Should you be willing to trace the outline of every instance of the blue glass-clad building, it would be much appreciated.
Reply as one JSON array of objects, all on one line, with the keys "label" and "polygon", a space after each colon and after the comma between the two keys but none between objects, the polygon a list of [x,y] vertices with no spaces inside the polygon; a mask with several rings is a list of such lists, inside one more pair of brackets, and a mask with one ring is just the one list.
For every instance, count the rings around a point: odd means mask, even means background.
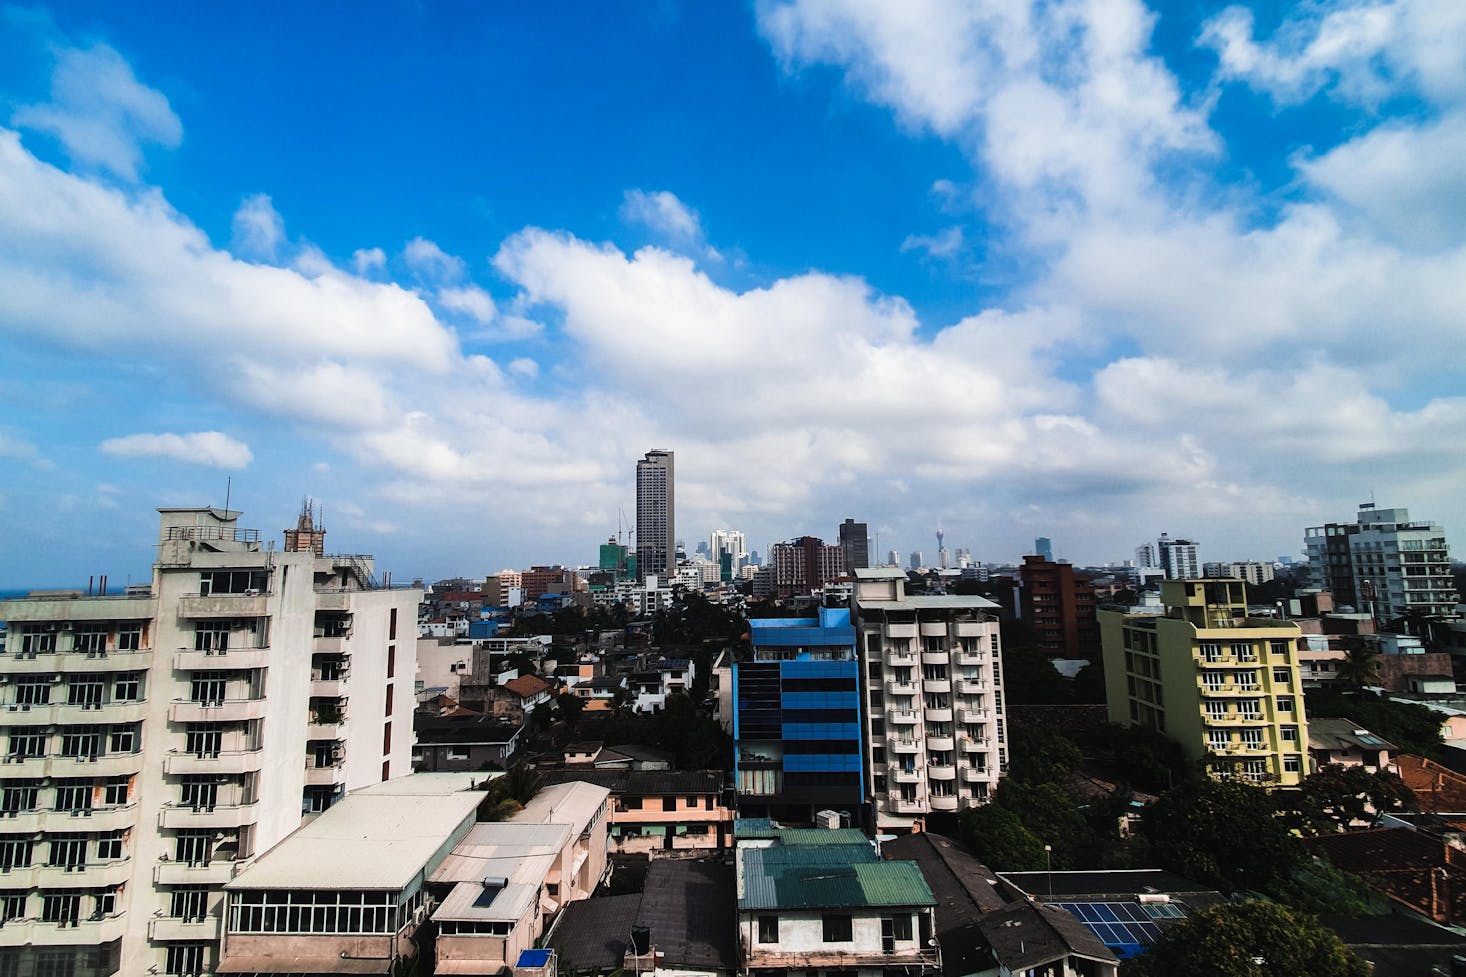
[{"label": "blue glass-clad building", "polygon": [[733,665],[735,768],[740,810],[745,816],[769,817],[793,823],[811,822],[817,810],[845,811],[853,824],[863,822],[864,778],[858,666],[854,651],[855,633],[848,608],[818,608],[816,618],[751,619],[752,659]]}]

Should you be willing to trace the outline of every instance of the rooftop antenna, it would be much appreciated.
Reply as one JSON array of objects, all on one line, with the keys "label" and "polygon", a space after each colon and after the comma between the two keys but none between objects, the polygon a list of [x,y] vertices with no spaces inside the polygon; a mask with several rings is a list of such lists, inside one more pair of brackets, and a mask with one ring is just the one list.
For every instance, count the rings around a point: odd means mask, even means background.
[{"label": "rooftop antenna", "polygon": [[229,508],[232,489],[232,476],[226,476],[226,501],[224,509],[225,511],[225,518],[227,519]]}]

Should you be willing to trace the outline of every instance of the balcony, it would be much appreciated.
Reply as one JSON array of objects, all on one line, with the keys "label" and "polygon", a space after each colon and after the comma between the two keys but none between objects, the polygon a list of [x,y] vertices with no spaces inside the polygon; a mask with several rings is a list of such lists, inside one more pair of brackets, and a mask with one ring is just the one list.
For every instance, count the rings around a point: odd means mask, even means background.
[{"label": "balcony", "polygon": [[923,773],[922,768],[919,764],[910,766],[899,764],[889,764],[888,769],[890,778],[892,782],[900,784],[917,784],[922,781]]},{"label": "balcony", "polygon": [[985,652],[977,651],[957,650],[953,655],[953,659],[958,666],[985,666],[987,663],[987,656]]},{"label": "balcony", "polygon": [[305,729],[305,738],[309,740],[338,740],[346,738],[345,716],[333,723],[319,723],[313,720]]},{"label": "balcony", "polygon": [[70,651],[22,657],[19,653],[0,656],[0,670],[7,674],[49,674],[71,672],[106,672],[146,670],[152,662],[152,648],[138,650],[95,652]]},{"label": "balcony", "polygon": [[891,813],[901,815],[924,815],[928,810],[924,802],[918,799],[911,798],[891,797],[886,802],[886,809]]},{"label": "balcony", "polygon": [[920,625],[920,635],[923,637],[946,637],[948,634],[948,624],[944,621],[939,622],[922,622]]},{"label": "balcony", "polygon": [[180,596],[177,604],[179,618],[238,618],[261,617],[268,615],[270,594],[262,593],[194,595]]},{"label": "balcony", "polygon": [[967,724],[985,723],[990,717],[989,709],[960,706],[955,711],[956,722]]},{"label": "balcony", "polygon": [[208,704],[184,699],[175,699],[169,709],[168,717],[170,722],[180,723],[193,722],[240,722],[263,718],[265,711],[265,701],[262,697],[255,699],[227,699],[222,702]]},{"label": "balcony", "polygon": [[164,805],[159,816],[159,827],[166,829],[235,829],[244,825],[256,823],[259,818],[258,804],[223,804],[210,807],[196,807],[170,803]]},{"label": "balcony", "polygon": [[885,637],[889,639],[913,639],[917,637],[917,626],[913,623],[886,623],[883,629]]},{"label": "balcony", "polygon": [[345,783],[345,776],[344,765],[338,763],[329,766],[319,767],[308,764],[305,768],[305,785],[310,786],[333,786]]},{"label": "balcony", "polygon": [[325,679],[313,679],[310,684],[310,696],[315,697],[324,697],[337,698],[346,695],[346,687],[347,683],[345,678]]},{"label": "balcony", "polygon": [[266,668],[270,663],[269,648],[240,648],[230,649],[225,652],[209,651],[191,651],[183,648],[174,656],[173,667],[176,671],[245,669]]},{"label": "balcony", "polygon": [[988,768],[984,767],[961,766],[959,770],[961,780],[965,783],[983,783],[990,782],[991,776]]},{"label": "balcony", "polygon": [[154,869],[154,881],[161,885],[200,885],[219,886],[233,879],[236,862],[227,860],[215,860],[207,864],[193,865],[168,861],[160,861]]},{"label": "balcony", "polygon": [[890,695],[895,696],[915,696],[919,691],[917,684],[913,681],[899,681],[892,679],[885,683],[886,692]]},{"label": "balcony", "polygon": [[120,939],[129,929],[125,913],[118,913],[111,916],[94,919],[83,919],[72,925],[42,922],[35,918],[7,921],[2,929],[4,944],[9,947],[36,946],[52,947],[61,946],[97,946]]},{"label": "balcony", "polygon": [[921,660],[923,664],[944,665],[948,663],[950,658],[950,653],[946,650],[938,650],[936,651],[924,650],[921,653]]},{"label": "balcony", "polygon": [[[70,757],[62,756],[45,757],[43,761],[44,776],[61,777],[121,776],[139,773],[142,768],[142,752],[101,754],[95,757],[85,756]],[[30,760],[17,765],[20,769],[14,775],[28,775],[25,770],[39,761]],[[0,767],[0,773],[11,774],[7,768]]]},{"label": "balcony", "polygon": [[957,736],[958,748],[966,752],[986,752],[990,747],[991,741],[986,737],[977,737],[965,735]]},{"label": "balcony", "polygon": [[172,752],[164,758],[164,773],[174,775],[191,775],[204,774],[223,775],[240,774],[262,770],[263,752],[260,748],[251,750],[221,751],[214,753],[195,753],[183,751]]},{"label": "balcony", "polygon": [[132,873],[133,865],[130,859],[125,858],[109,862],[89,864],[79,870],[70,870],[62,867],[41,865],[25,870],[17,870],[0,877],[8,887],[14,881],[18,882],[17,875],[23,876],[28,871],[30,876],[29,886],[47,889],[64,889],[97,888],[120,885],[128,881]]},{"label": "balcony", "polygon": [[950,751],[955,749],[955,739],[951,736],[927,736],[926,743],[928,750],[940,752]]},{"label": "balcony", "polygon": [[313,638],[313,652],[318,653],[328,653],[339,654],[349,652],[350,634],[336,634],[334,635],[318,635]]},{"label": "balcony", "polygon": [[954,795],[933,795],[929,798],[932,811],[954,812],[958,810],[959,804],[959,798]]},{"label": "balcony", "polygon": [[989,690],[989,686],[987,682],[981,680],[971,679],[957,679],[955,691],[958,695],[981,695],[986,694]]},{"label": "balcony", "polygon": [[947,695],[950,694],[952,685],[950,679],[923,679],[923,688],[925,692],[930,693]]},{"label": "balcony", "polygon": [[938,708],[927,708],[923,711],[926,722],[953,722],[953,710],[949,707],[940,707]]},{"label": "balcony", "polygon": [[991,631],[991,624],[980,621],[957,621],[952,623],[953,634],[958,637],[983,637]]},{"label": "balcony", "polygon": [[115,807],[101,807],[78,811],[35,810],[9,813],[0,817],[0,833],[71,832],[105,832],[130,828],[136,824],[138,806],[134,803]]},{"label": "balcony", "polygon": [[928,765],[927,772],[929,779],[936,781],[954,781],[957,777],[957,769],[954,765],[948,764],[933,764]]},{"label": "balcony", "polygon": [[149,921],[148,936],[151,941],[184,941],[213,943],[219,939],[221,918],[211,914],[202,920],[186,920],[170,917],[155,918]]},{"label": "balcony", "polygon": [[904,651],[887,651],[884,656],[884,659],[887,664],[893,666],[914,666],[917,659],[915,651],[906,650]]},{"label": "balcony", "polygon": [[888,709],[886,717],[888,725],[915,725],[920,721],[916,710],[906,709]]},{"label": "balcony", "polygon": [[919,753],[923,747],[921,741],[913,737],[891,738],[887,739],[887,749],[899,754],[912,753]]},{"label": "balcony", "polygon": [[146,703],[142,701],[101,703],[95,706],[58,703],[39,705],[7,704],[0,712],[0,725],[19,726],[83,725],[107,722],[128,723],[141,721],[146,713]]}]

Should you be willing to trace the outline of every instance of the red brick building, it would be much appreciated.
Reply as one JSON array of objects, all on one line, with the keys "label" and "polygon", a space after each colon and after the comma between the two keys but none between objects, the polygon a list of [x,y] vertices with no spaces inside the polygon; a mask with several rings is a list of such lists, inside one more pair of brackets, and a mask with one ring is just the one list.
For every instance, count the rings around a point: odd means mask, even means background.
[{"label": "red brick building", "polygon": [[1047,561],[1037,555],[1027,555],[1020,570],[1019,614],[1034,630],[1038,649],[1053,657],[1096,660],[1100,652],[1100,640],[1096,612],[1096,598],[1088,579],[1075,575],[1072,565]]}]

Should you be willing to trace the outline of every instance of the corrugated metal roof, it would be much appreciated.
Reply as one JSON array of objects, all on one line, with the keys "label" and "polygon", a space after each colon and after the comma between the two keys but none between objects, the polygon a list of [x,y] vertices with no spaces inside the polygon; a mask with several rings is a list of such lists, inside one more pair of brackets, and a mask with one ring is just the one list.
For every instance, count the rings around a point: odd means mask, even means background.
[{"label": "corrugated metal roof", "polygon": [[477,905],[486,888],[481,881],[459,882],[432,914],[433,920],[517,922],[530,907],[539,894],[539,884],[510,883],[499,889],[487,906]]},{"label": "corrugated metal roof", "polygon": [[988,599],[973,595],[925,595],[923,596],[908,596],[899,601],[891,600],[858,600],[858,606],[864,610],[897,611],[906,610],[939,609],[964,609],[999,610],[999,605]]},{"label": "corrugated metal roof", "polygon": [[910,862],[888,862],[852,863],[840,860],[850,852],[837,845],[830,853],[830,860],[822,864],[771,864],[764,859],[770,849],[745,849],[742,853],[746,891],[739,903],[740,909],[805,909],[935,905],[934,897],[916,865]]},{"label": "corrugated metal roof", "polygon": [[851,828],[834,829],[814,828],[781,828],[774,835],[783,845],[817,845],[821,846],[842,845],[855,845],[870,846],[870,841],[859,829]]}]

